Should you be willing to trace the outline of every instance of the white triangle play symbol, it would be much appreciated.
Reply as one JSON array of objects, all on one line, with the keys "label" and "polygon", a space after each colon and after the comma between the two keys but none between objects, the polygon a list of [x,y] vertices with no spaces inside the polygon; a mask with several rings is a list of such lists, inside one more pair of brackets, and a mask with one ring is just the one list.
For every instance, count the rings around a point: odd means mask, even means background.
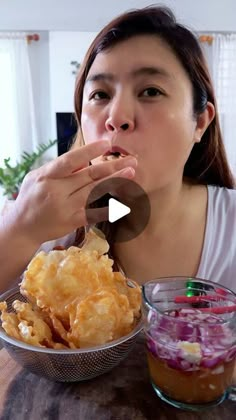
[{"label": "white triangle play symbol", "polygon": [[125,205],[113,198],[111,198],[109,199],[108,208],[108,218],[110,223],[112,223],[116,221],[125,216],[131,212],[131,209],[127,206]]}]

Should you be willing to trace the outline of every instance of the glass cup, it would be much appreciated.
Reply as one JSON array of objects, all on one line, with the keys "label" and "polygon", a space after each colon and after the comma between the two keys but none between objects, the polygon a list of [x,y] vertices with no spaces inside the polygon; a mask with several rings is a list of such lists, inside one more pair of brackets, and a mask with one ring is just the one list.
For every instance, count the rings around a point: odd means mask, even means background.
[{"label": "glass cup", "polygon": [[147,358],[152,385],[157,395],[166,402],[176,407],[196,411],[219,404],[227,398],[234,399],[232,381],[236,358],[236,294],[219,284],[196,278],[172,277],[170,278],[161,278],[147,283],[142,287],[143,299],[144,329],[147,346]]}]

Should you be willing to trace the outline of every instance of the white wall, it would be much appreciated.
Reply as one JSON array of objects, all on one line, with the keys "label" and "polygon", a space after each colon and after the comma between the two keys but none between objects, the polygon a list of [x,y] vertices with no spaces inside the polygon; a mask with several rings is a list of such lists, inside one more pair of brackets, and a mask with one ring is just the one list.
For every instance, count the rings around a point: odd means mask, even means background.
[{"label": "white wall", "polygon": [[75,75],[71,74],[75,67],[71,66],[71,61],[77,61],[80,63],[83,59],[86,52],[89,46],[96,35],[96,32],[50,32],[49,37],[50,76],[51,111],[52,121],[52,134],[56,139],[56,129],[55,112],[73,112],[74,109],[73,100],[75,81]]},{"label": "white wall", "polygon": [[[72,73],[75,68],[71,65],[71,61],[76,61],[81,63],[89,46],[96,35],[96,32],[58,32],[54,31],[49,33],[49,60],[50,82],[50,94],[51,110],[50,114],[51,118],[51,138],[57,138],[56,125],[56,112],[74,112],[74,105],[73,101],[75,82],[75,75]],[[55,157],[57,154],[57,150],[55,146],[47,152],[47,156],[51,158]]]},{"label": "white wall", "polygon": [[[0,30],[7,29],[30,30],[83,31],[96,32],[113,17],[122,12],[132,8],[143,7],[156,2],[154,0],[49,0],[41,0],[37,1],[27,0],[0,0]],[[235,0],[161,0],[157,3],[165,4],[173,8],[178,18],[191,27],[199,31],[236,31],[236,4]]]}]

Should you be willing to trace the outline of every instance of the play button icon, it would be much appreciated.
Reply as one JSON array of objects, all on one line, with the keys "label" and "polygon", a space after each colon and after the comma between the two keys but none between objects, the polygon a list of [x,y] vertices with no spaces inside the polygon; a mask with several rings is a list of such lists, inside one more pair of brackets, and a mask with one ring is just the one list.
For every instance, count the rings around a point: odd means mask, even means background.
[{"label": "play button icon", "polygon": [[118,220],[130,213],[131,209],[127,206],[123,204],[117,200],[113,198],[110,198],[108,202],[108,219],[110,223],[113,223]]},{"label": "play button icon", "polygon": [[[131,240],[142,233],[148,223],[150,217],[151,209],[149,198],[147,194],[139,184],[132,180],[124,178],[114,177],[100,182],[92,189],[87,199],[86,208],[86,212],[87,224],[98,228],[102,230],[110,244],[117,242],[123,242]],[[104,220],[98,223],[95,209],[99,209],[99,220]]]}]

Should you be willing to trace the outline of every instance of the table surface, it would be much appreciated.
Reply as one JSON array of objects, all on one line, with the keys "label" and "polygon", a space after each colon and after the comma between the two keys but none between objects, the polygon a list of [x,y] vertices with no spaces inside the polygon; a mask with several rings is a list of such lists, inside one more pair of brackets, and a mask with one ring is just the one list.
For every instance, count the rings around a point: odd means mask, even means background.
[{"label": "table surface", "polygon": [[89,381],[74,383],[67,383],[53,382],[45,378],[36,375],[22,368],[10,357],[5,349],[0,350],[0,420],[75,420],[158,420],[191,420],[195,419],[204,420],[231,420],[236,419],[236,402],[226,401],[220,405],[200,413],[194,413],[182,411],[168,405],[161,401],[156,395],[150,384],[146,362],[145,346],[141,335],[129,356],[115,368],[108,373]]}]

